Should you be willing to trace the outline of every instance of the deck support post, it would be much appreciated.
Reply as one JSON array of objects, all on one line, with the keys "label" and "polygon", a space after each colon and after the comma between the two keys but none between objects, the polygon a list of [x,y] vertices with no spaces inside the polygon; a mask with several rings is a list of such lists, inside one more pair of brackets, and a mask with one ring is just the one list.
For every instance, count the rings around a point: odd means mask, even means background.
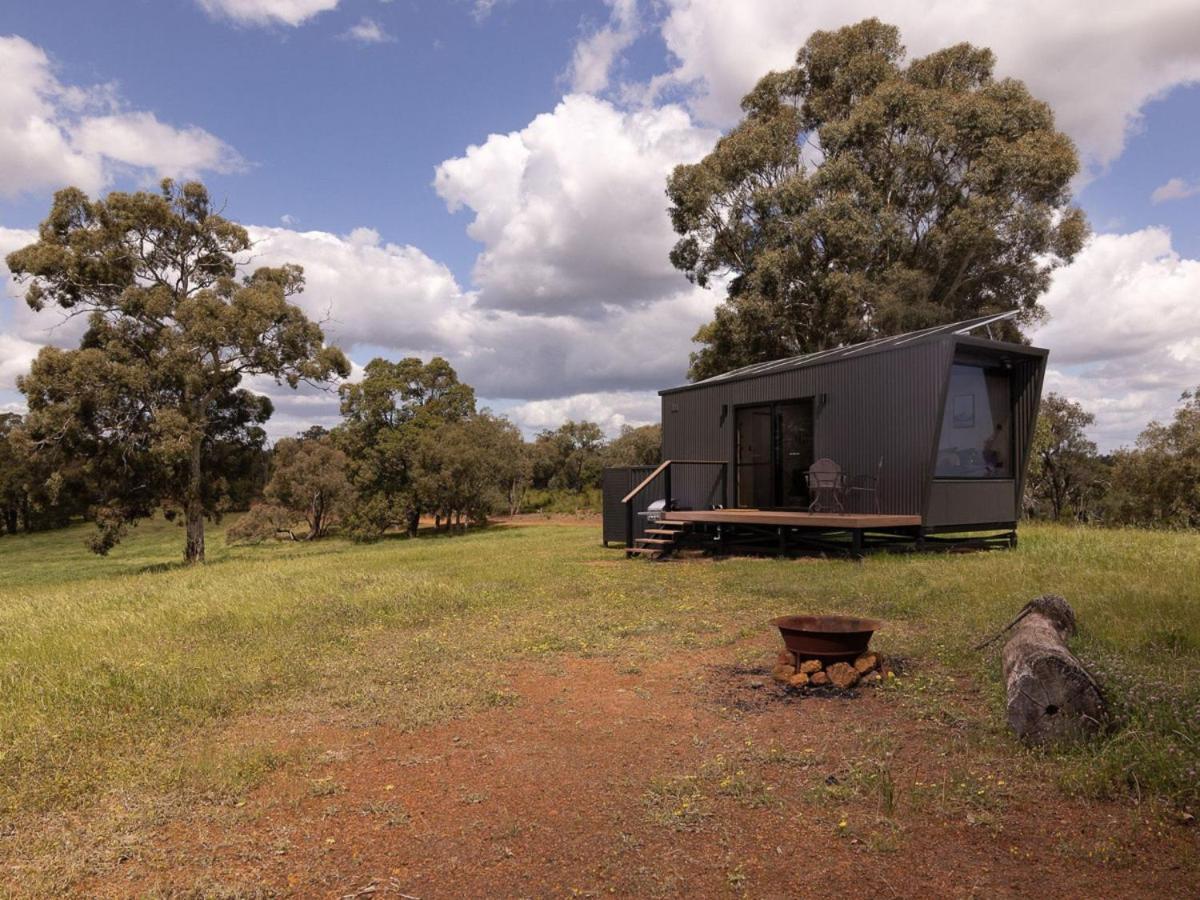
[{"label": "deck support post", "polygon": [[628,549],[634,546],[634,521],[633,506],[630,501],[624,501],[625,523],[625,544]]},{"label": "deck support post", "polygon": [[786,528],[781,525],[778,529],[778,547],[780,555],[786,555],[787,547],[787,539]]},{"label": "deck support post", "polygon": [[728,462],[723,462],[721,466],[721,504],[722,508],[728,508]]},{"label": "deck support post", "polygon": [[851,529],[851,551],[853,556],[858,559],[864,558],[864,535],[863,530],[859,528]]}]

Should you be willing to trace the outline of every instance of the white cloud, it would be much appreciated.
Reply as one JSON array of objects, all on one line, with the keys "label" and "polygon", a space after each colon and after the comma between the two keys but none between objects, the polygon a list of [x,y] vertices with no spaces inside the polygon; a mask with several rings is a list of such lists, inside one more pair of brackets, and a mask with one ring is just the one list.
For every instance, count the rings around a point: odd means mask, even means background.
[{"label": "white cloud", "polygon": [[17,377],[28,373],[31,364],[42,345],[22,339],[10,334],[0,333],[0,390],[15,387]]},{"label": "white cloud", "polygon": [[481,23],[489,17],[496,6],[503,2],[508,2],[508,0],[473,0],[472,7],[472,16],[477,23]]},{"label": "white cloud", "polygon": [[151,112],[123,111],[112,85],[81,87],[59,83],[46,52],[19,36],[0,37],[0,195],[14,196],[35,190],[73,185],[95,193],[109,183],[117,170],[187,177],[204,171],[233,172],[243,165],[235,150],[204,130],[192,126],[180,129],[160,122]]},{"label": "white cloud", "polygon": [[1154,204],[1180,199],[1185,199],[1200,193],[1200,184],[1190,184],[1181,178],[1173,177],[1152,192],[1151,199]]},{"label": "white cloud", "polygon": [[296,27],[322,12],[336,9],[340,0],[196,0],[210,16],[227,18],[239,24],[248,25],[260,25],[281,24]]},{"label": "white cloud", "polygon": [[1136,128],[1141,107],[1175,86],[1200,80],[1200,5],[1191,0],[1149,0],[1135,4],[1089,0],[1064,0],[1048,5],[1040,0],[1013,0],[1002,5],[984,0],[927,0],[886,5],[868,0],[756,0],[668,0],[661,33],[677,65],[652,85],[658,90],[694,88],[690,109],[702,120],[726,126],[738,119],[740,99],[767,70],[786,68],[794,62],[795,53],[814,30],[836,28],[875,15],[898,26],[911,55],[921,55],[962,40],[992,48],[997,55],[997,74],[1019,77],[1054,108],[1059,125],[1078,142],[1086,162],[1093,167],[1107,164],[1119,155],[1130,132]]},{"label": "white cloud", "polygon": [[539,431],[556,428],[568,419],[597,422],[609,436],[617,436],[624,425],[637,426],[659,422],[661,406],[659,399],[653,392],[602,392],[598,393],[584,393],[569,397],[521,403],[506,410],[506,414],[528,434],[535,434]]},{"label": "white cloud", "polygon": [[402,349],[421,350],[445,344],[440,317],[453,310],[466,308],[467,303],[450,270],[415,247],[382,242],[377,232],[368,228],[357,229],[345,237],[319,231],[295,231],[283,228],[250,226],[254,265],[277,265],[291,261],[305,266],[306,288],[297,301],[315,320],[326,320],[324,329],[330,338],[347,346],[365,344]]},{"label": "white cloud", "polygon": [[637,0],[604,0],[611,9],[610,19],[606,25],[593,31],[576,44],[568,72],[572,91],[586,93],[598,93],[608,87],[611,69],[618,58],[637,38],[640,27]]},{"label": "white cloud", "polygon": [[74,144],[83,153],[137,169],[153,171],[157,177],[196,177],[203,171],[227,173],[240,170],[244,165],[241,159],[228,145],[201,128],[193,127],[178,129],[161,122],[152,114],[145,111],[86,118],[79,122],[73,133]]},{"label": "white cloud", "polygon": [[476,213],[467,233],[485,246],[473,268],[481,307],[543,314],[599,316],[609,307],[637,307],[679,291],[683,277],[670,266],[667,255],[674,241],[664,194],[667,175],[675,165],[699,159],[712,146],[717,133],[695,127],[682,107],[671,106],[625,113],[606,101],[586,95],[569,95],[552,112],[540,115],[521,131],[492,136],[480,146],[471,146],[462,157],[445,161],[437,169],[434,186],[452,211],[467,205]]},{"label": "white cloud", "polygon": [[388,33],[375,21],[368,17],[363,17],[359,22],[349,28],[342,36],[343,38],[356,41],[365,44],[377,44],[395,41],[394,37]]},{"label": "white cloud", "polygon": [[1094,437],[1105,450],[1131,441],[1151,418],[1169,419],[1182,391],[1200,384],[1200,260],[1181,258],[1172,246],[1170,233],[1158,227],[1121,235],[1094,236],[1071,264],[1057,271],[1043,302],[1051,319],[1032,334],[1033,342],[1051,349],[1047,386],[1080,402],[1098,415]]}]

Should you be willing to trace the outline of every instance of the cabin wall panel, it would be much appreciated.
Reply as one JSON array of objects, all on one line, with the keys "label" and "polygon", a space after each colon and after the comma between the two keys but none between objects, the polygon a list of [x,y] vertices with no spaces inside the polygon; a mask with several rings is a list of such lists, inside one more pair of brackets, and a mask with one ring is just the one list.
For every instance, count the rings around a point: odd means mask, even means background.
[{"label": "cabin wall panel", "polygon": [[[734,409],[738,406],[814,397],[814,457],[830,457],[849,474],[874,474],[881,455],[884,459],[879,508],[885,513],[923,515],[934,445],[937,434],[940,395],[954,347],[950,342],[917,344],[911,348],[841,359],[825,364],[662,395],[664,458],[724,460],[730,464],[729,505],[734,505]],[[696,467],[677,469],[672,486],[678,504],[703,509],[720,502],[713,471]],[[864,504],[859,511],[874,511]]]}]

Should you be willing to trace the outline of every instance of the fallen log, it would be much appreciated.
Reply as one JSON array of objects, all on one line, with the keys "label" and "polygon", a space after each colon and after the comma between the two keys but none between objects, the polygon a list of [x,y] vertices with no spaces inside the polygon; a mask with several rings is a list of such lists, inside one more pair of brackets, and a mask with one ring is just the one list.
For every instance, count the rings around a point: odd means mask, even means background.
[{"label": "fallen log", "polygon": [[1007,691],[1007,722],[1021,741],[1036,745],[1080,740],[1101,730],[1108,720],[1107,706],[1099,685],[1078,659],[1067,649],[1065,641],[1076,632],[1075,615],[1063,597],[1047,595],[1029,602],[1011,626],[1012,633],[1003,650],[1003,670]]}]

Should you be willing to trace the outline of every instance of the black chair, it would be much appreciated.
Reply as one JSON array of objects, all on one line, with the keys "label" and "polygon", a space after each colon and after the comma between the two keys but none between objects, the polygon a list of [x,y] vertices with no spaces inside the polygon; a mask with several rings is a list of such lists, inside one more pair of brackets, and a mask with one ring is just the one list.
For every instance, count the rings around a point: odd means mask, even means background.
[{"label": "black chair", "polygon": [[851,502],[855,494],[859,494],[872,498],[876,515],[880,513],[879,488],[884,463],[884,459],[881,455],[878,462],[875,474],[852,476],[848,479],[844,491],[847,502]]},{"label": "black chair", "polygon": [[809,512],[844,512],[845,508],[842,499],[845,479],[839,465],[830,458],[822,458],[815,461],[806,472],[808,489],[812,500],[809,506]]}]

